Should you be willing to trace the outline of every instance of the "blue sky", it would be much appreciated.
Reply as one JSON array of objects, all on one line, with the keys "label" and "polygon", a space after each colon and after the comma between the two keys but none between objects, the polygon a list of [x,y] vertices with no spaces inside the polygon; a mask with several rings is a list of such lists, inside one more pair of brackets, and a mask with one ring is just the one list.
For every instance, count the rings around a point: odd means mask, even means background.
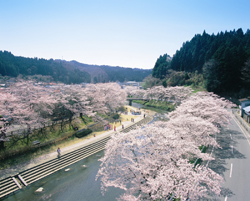
[{"label": "blue sky", "polygon": [[209,34],[233,30],[234,29],[242,28],[244,32],[250,28],[249,24],[250,14],[250,1],[237,0],[177,0],[173,1],[163,0],[67,0],[0,0],[0,50],[6,50],[11,52],[17,56],[33,57],[49,59],[63,59],[68,61],[73,60],[88,64],[107,65],[127,67],[134,67],[148,69],[153,68],[156,60],[159,56],[168,53],[171,57],[182,45],[184,41],[191,40],[195,34],[202,34],[204,30]]}]

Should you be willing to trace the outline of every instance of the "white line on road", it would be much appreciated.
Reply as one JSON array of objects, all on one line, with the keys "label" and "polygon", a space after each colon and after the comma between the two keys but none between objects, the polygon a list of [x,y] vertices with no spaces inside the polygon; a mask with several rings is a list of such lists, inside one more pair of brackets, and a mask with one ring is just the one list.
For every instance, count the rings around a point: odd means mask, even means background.
[{"label": "white line on road", "polygon": [[231,179],[232,175],[233,164],[231,163],[230,176]]},{"label": "white line on road", "polygon": [[231,139],[232,139],[232,135],[230,134]]},{"label": "white line on road", "polygon": [[225,201],[227,201],[227,195],[225,198]]},{"label": "white line on road", "polygon": [[233,144],[232,146],[232,155],[233,153]]}]

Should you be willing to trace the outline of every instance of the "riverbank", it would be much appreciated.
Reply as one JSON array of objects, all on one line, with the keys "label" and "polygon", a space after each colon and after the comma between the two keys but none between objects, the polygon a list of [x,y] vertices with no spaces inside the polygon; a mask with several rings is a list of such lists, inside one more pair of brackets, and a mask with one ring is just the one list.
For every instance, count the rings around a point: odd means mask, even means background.
[{"label": "riverbank", "polygon": [[143,100],[133,100],[134,103],[137,103],[143,105],[142,108],[143,109],[149,109],[159,113],[166,112],[170,112],[174,110],[175,108],[174,104],[172,102],[162,101],[151,100],[147,101]]},{"label": "riverbank", "polygon": [[[77,140],[64,142],[56,146],[52,146],[50,149],[40,153],[40,156],[38,152],[32,159],[27,159],[27,160],[20,163],[18,162],[14,165],[13,165],[8,168],[1,170],[0,171],[0,179],[2,179],[12,175],[15,175],[20,172],[50,160],[56,157],[57,157],[57,146],[59,146],[61,150],[61,153],[64,154],[68,153],[80,148],[81,147],[91,143],[94,141],[98,140],[98,138],[102,138],[106,136],[110,135],[115,132],[113,130],[109,130],[107,131],[101,131],[92,133],[85,137]],[[141,115],[131,115],[129,112],[128,115],[121,115],[121,120],[122,120],[121,124],[117,123],[116,126],[116,130],[118,131],[122,130],[122,126],[123,124],[126,129],[126,127],[139,121],[143,118],[144,112],[143,110]],[[146,115],[153,115],[154,113],[155,112],[149,111],[145,111]],[[137,109],[135,108],[130,106],[126,106],[128,110],[133,109]],[[134,122],[131,122],[131,118],[134,118]]]}]

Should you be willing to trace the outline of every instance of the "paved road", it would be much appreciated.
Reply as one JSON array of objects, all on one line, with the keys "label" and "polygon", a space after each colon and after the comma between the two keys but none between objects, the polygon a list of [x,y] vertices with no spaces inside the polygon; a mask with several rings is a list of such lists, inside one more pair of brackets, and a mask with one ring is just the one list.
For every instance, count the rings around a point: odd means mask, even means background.
[{"label": "paved road", "polygon": [[215,200],[232,201],[230,200],[239,201],[250,201],[250,136],[245,132],[240,127],[236,119],[232,119],[231,124],[227,129],[223,129],[217,137],[217,142],[221,145],[222,149],[214,149],[213,155],[216,160],[209,163],[209,167],[218,173],[223,177],[225,181],[222,186],[221,196],[219,197],[212,195],[207,199],[200,199],[203,200]]}]

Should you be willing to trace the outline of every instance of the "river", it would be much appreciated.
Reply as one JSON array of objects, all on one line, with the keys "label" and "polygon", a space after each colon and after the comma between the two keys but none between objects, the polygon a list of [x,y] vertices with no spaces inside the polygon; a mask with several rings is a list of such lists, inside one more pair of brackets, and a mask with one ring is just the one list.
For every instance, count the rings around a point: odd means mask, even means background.
[{"label": "river", "polygon": [[[18,191],[14,194],[12,194],[5,198],[4,201],[41,201],[45,200],[52,201],[72,201],[70,200],[79,201],[112,201],[119,197],[119,196],[125,192],[121,189],[110,187],[103,197],[101,193],[101,183],[99,178],[96,182],[95,179],[96,175],[100,166],[100,161],[97,160],[104,155],[104,150],[98,153],[88,157],[59,171],[40,180]],[[41,187],[44,189],[42,193],[35,193],[36,190]],[[65,169],[67,169],[70,168],[70,170],[66,172]],[[84,164],[87,167],[83,167]]]},{"label": "river", "polygon": [[[41,201],[45,200],[52,201],[72,201],[70,200],[79,201],[112,201],[119,197],[119,196],[125,192],[119,188],[109,187],[107,192],[103,196],[101,192],[101,183],[99,178],[96,182],[95,178],[101,162],[97,160],[104,155],[104,151],[103,151],[88,157],[59,171],[40,180],[8,196],[3,199],[5,201]],[[36,190],[42,186],[43,190],[41,193],[35,193]],[[134,107],[140,108],[144,105],[133,103]],[[64,170],[70,168],[69,172]],[[87,167],[83,167],[84,164]]]}]

